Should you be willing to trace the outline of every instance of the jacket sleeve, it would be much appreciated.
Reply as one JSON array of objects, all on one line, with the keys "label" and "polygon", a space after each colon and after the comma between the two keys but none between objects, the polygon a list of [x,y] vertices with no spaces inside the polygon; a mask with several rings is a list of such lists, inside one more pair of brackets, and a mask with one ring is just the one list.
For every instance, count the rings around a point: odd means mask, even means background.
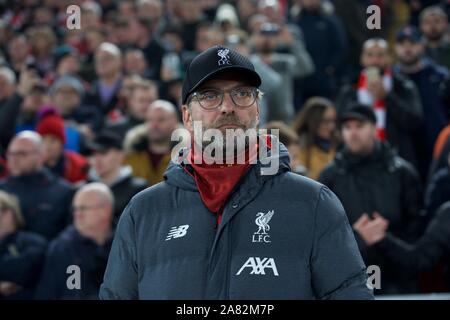
[{"label": "jacket sleeve", "polygon": [[373,293],[367,286],[367,279],[366,268],[360,254],[351,228],[344,210],[339,200],[327,187],[323,186],[320,192],[316,207],[314,238],[311,260],[312,284],[317,298],[322,299],[373,299]]},{"label": "jacket sleeve", "polygon": [[127,299],[138,299],[138,274],[136,254],[135,231],[135,226],[132,214],[134,202],[132,200],[125,209],[119,221],[113,242],[106,269],[103,282],[100,288],[99,298],[104,300]]},{"label": "jacket sleeve", "polygon": [[405,131],[410,132],[414,131],[422,125],[423,118],[423,114],[420,96],[414,83],[409,80],[399,80],[398,88],[396,86],[394,77],[394,89],[385,98],[387,105],[387,112],[390,113],[397,126]]},{"label": "jacket sleeve", "polygon": [[400,239],[389,234],[381,241],[373,246],[375,249],[382,254],[401,272],[407,272],[412,276],[420,272],[429,270],[435,266],[444,257],[450,253],[450,202],[440,207],[441,209],[436,213],[436,217],[431,221],[424,235],[413,245],[407,243]]},{"label": "jacket sleeve", "polygon": [[58,243],[58,239],[54,239],[50,244],[47,251],[44,266],[36,289],[34,298],[40,300],[61,299],[63,290],[66,284],[66,269],[68,264],[65,258],[65,248]]},{"label": "jacket sleeve", "polygon": [[45,254],[47,243],[45,239],[40,237],[36,237],[31,241],[27,241],[23,250],[16,256],[9,256],[5,258],[0,258],[0,281],[8,281],[16,283],[23,287],[27,287],[35,285],[36,279],[39,275],[43,263],[45,258]]}]

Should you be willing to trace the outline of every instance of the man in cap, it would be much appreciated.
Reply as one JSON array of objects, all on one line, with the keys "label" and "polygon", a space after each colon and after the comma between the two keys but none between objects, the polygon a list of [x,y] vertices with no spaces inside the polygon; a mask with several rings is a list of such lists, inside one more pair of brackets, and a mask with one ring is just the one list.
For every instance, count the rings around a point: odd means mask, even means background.
[{"label": "man in cap", "polygon": [[114,132],[108,131],[102,131],[92,142],[88,143],[87,148],[90,154],[89,160],[91,167],[88,177],[88,181],[93,182],[101,182],[108,186],[111,190],[114,196],[114,223],[117,223],[120,215],[133,196],[147,187],[147,183],[144,179],[133,177],[131,167],[122,164],[124,159],[124,153],[122,149],[121,137]]},{"label": "man in cap", "polygon": [[[344,148],[336,154],[335,158],[320,174],[319,180],[331,189],[342,202],[350,222],[354,227],[362,219],[369,217],[374,218],[381,216],[385,217],[391,221],[392,232],[404,239],[415,239],[418,235],[420,226],[421,202],[421,192],[420,181],[417,173],[410,163],[396,155],[388,144],[377,140],[376,116],[371,107],[355,103],[348,108],[340,117],[341,132],[344,144]],[[357,237],[361,252],[367,265],[377,265],[381,268],[382,278],[380,293],[398,294],[411,292],[417,289],[414,282],[396,275],[373,250],[369,248]]]},{"label": "man in cap", "polygon": [[[180,152],[178,161],[171,163],[166,171],[164,181],[136,195],[121,216],[100,293],[101,299],[372,299],[372,292],[366,287],[367,274],[344,211],[337,197],[325,186],[290,172],[289,156],[285,147],[274,138],[264,135],[252,142],[244,143],[245,148],[234,147],[229,135],[227,148],[219,144],[214,155],[207,153],[202,161],[201,151],[207,141],[193,141],[193,148]],[[260,79],[249,59],[224,46],[214,46],[199,54],[189,65],[183,85],[182,104],[183,123],[192,137],[196,120],[204,127],[218,134],[226,132],[242,136],[244,130],[255,131],[259,120]],[[224,164],[225,156],[219,157],[221,148],[245,155],[245,161]],[[274,161],[277,165],[273,172],[268,169],[266,160]],[[266,156],[255,157],[254,149],[265,152]],[[234,156],[228,155],[227,160],[235,160]],[[208,163],[213,157],[216,161]]]},{"label": "man in cap", "polygon": [[449,75],[447,70],[424,56],[425,46],[417,27],[411,26],[403,27],[397,34],[396,39],[395,51],[398,63],[394,66],[400,73],[414,82],[420,95],[423,113],[424,117],[422,126],[417,130],[416,137],[414,138],[416,149],[418,164],[417,168],[424,182],[429,172],[434,145],[439,133],[447,124],[450,119],[449,108],[445,104],[443,100],[441,87]]}]

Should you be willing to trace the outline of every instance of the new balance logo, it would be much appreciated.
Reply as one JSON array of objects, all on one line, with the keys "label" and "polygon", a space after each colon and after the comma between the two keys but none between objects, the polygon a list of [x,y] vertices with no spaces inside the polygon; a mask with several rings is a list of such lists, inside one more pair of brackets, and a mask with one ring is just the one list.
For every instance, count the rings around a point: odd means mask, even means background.
[{"label": "new balance logo", "polygon": [[248,268],[252,268],[250,274],[263,275],[267,274],[266,273],[266,268],[271,269],[274,275],[275,276],[279,276],[275,262],[273,258],[250,257],[244,264],[237,273],[236,275],[240,275],[244,269]]},{"label": "new balance logo", "polygon": [[165,240],[166,241],[170,240],[174,238],[178,238],[183,237],[187,234],[187,230],[189,227],[189,225],[183,225],[176,227],[172,227],[169,231],[169,232]]}]

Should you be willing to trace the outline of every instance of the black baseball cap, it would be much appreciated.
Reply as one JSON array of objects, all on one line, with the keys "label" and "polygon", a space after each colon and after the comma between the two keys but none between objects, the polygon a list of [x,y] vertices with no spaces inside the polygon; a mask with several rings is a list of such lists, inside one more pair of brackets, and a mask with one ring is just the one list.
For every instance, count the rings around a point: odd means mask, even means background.
[{"label": "black baseball cap", "polygon": [[122,150],[122,142],[120,136],[116,133],[112,131],[102,131],[97,135],[95,139],[86,143],[86,148],[89,154],[96,152],[105,152],[111,149],[115,149]]},{"label": "black baseball cap", "polygon": [[371,106],[366,105],[357,103],[355,103],[350,106],[347,110],[343,112],[339,118],[339,123],[342,124],[346,121],[349,120],[359,120],[365,122],[370,122],[374,124],[376,123],[376,116]]},{"label": "black baseball cap", "polygon": [[421,34],[417,27],[413,26],[406,26],[399,30],[396,35],[396,41],[399,42],[403,42],[404,40],[408,40],[414,43],[417,43],[421,41]]},{"label": "black baseball cap", "polygon": [[234,50],[221,45],[216,45],[206,50],[194,58],[188,67],[183,84],[182,93],[182,103],[186,104],[189,95],[195,91],[198,87],[206,81],[223,72],[228,71],[235,72],[237,76],[245,81],[250,85],[258,88],[261,84],[261,78],[255,70],[254,66],[248,58],[240,54]]}]

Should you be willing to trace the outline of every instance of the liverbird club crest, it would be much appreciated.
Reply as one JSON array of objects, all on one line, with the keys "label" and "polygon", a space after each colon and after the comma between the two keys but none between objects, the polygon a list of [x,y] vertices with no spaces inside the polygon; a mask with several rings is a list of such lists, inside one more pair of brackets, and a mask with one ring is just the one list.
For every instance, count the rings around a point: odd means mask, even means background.
[{"label": "liverbird club crest", "polygon": [[270,227],[269,223],[272,218],[274,214],[274,210],[272,210],[265,213],[261,212],[257,212],[255,222],[258,228],[256,232],[254,233],[252,238],[252,242],[256,243],[260,243],[262,242],[266,243],[270,243],[270,237],[269,233]]},{"label": "liverbird club crest", "polygon": [[230,49],[219,49],[217,53],[220,59],[218,60],[218,64],[219,66],[226,65],[231,65],[230,59],[228,55],[230,51],[228,50]]}]

